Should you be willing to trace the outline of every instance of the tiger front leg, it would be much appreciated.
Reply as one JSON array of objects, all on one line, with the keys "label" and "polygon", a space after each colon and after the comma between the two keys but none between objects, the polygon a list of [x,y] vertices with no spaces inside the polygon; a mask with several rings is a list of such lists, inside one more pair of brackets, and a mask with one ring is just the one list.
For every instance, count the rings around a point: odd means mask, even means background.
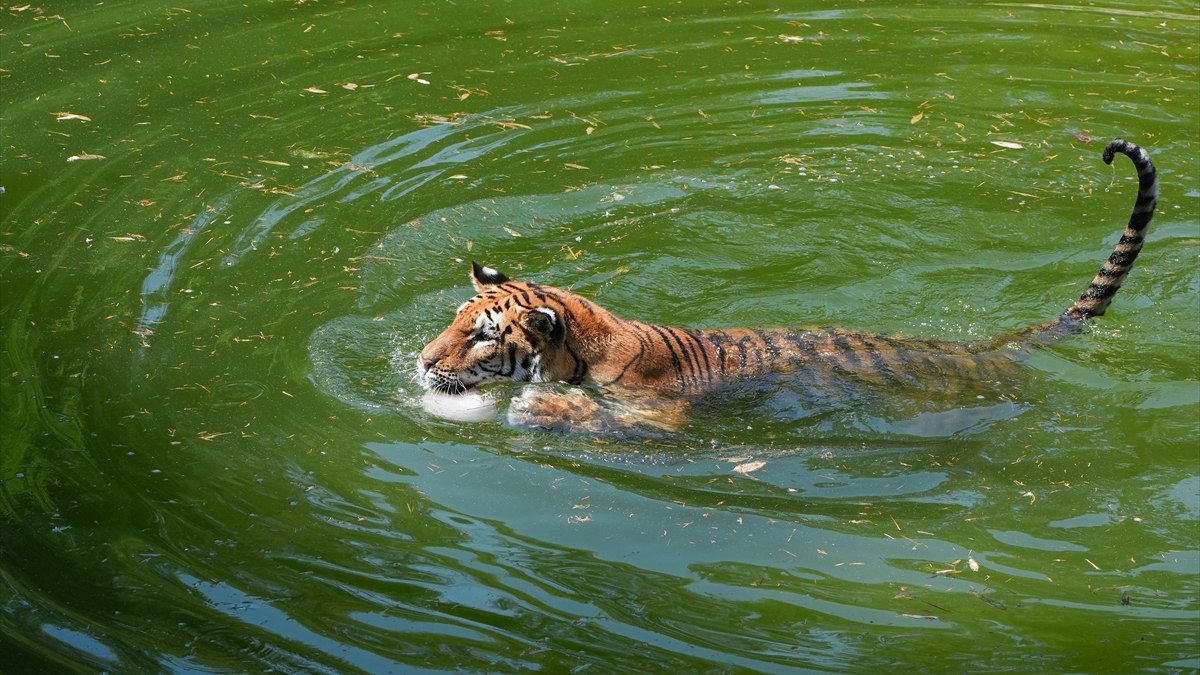
[{"label": "tiger front leg", "polygon": [[656,430],[675,431],[682,427],[685,421],[686,405],[683,401],[666,401],[659,399],[638,399],[606,394],[592,393],[577,387],[566,388],[541,386],[529,386],[511,400],[508,412],[508,422],[515,427],[562,432],[599,434]]}]

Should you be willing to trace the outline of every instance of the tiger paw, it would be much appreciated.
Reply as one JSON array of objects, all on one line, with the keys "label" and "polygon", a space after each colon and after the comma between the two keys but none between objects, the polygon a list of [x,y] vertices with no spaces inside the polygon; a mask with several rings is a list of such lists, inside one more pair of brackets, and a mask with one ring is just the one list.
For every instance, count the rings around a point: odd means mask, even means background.
[{"label": "tiger paw", "polygon": [[678,430],[684,425],[686,417],[686,404],[680,401],[668,401],[656,398],[631,398],[608,392],[601,393],[588,391],[577,387],[529,386],[511,400],[508,412],[508,423],[515,427],[564,432],[607,433],[649,433]]},{"label": "tiger paw", "polygon": [[512,426],[549,431],[572,432],[601,432],[617,427],[616,420],[583,390],[578,388],[526,387],[521,394],[511,399],[507,418]]}]

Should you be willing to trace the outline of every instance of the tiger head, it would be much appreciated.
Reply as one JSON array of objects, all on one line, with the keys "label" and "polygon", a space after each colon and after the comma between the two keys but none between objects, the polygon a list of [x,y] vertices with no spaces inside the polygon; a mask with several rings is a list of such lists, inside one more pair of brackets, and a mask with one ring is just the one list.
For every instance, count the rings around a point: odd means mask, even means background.
[{"label": "tiger head", "polygon": [[422,350],[417,360],[418,381],[425,389],[450,394],[461,394],[490,383],[502,381],[531,382],[563,381],[581,383],[587,374],[587,364],[572,347],[568,334],[580,328],[573,309],[582,305],[595,307],[582,298],[557,289],[511,280],[499,271],[472,263],[472,281],[477,294],[459,307],[451,324]]}]

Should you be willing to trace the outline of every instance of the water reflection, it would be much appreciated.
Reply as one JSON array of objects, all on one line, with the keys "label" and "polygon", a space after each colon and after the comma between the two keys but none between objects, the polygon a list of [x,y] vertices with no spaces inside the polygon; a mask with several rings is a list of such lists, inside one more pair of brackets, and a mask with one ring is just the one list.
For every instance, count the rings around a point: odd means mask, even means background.
[{"label": "water reflection", "polygon": [[226,217],[226,210],[233,198],[233,194],[227,194],[219,197],[192,218],[186,227],[181,228],[175,239],[166,246],[159,258],[158,263],[142,281],[141,296],[143,307],[136,331],[145,337],[153,334],[154,326],[162,321],[170,305],[169,296],[181,260],[185,259],[193,242],[217,219]]}]

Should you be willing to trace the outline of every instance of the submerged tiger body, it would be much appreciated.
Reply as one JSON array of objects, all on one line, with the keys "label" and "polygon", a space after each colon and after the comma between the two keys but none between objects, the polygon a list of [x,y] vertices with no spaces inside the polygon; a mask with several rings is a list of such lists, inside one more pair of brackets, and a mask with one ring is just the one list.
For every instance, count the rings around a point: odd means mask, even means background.
[{"label": "submerged tiger body", "polygon": [[1131,158],[1139,176],[1139,192],[1127,227],[1112,254],[1078,300],[1054,320],[977,345],[906,338],[838,328],[769,329],[685,329],[622,319],[583,297],[561,289],[510,279],[499,271],[472,263],[472,280],[478,294],[460,307],[451,325],[423,349],[418,358],[418,381],[428,390],[450,394],[467,393],[494,382],[560,382],[602,389],[605,396],[591,397],[578,390],[532,388],[513,400],[509,412],[510,423],[538,428],[597,431],[640,425],[675,428],[683,423],[686,404],[698,395],[720,390],[723,385],[772,373],[804,378],[817,387],[835,377],[871,385],[953,389],[962,383],[995,383],[1011,375],[1015,363],[1030,347],[1071,332],[1088,319],[1103,314],[1137,258],[1157,202],[1158,185],[1155,167],[1142,148],[1119,139],[1106,146],[1103,159],[1108,164],[1118,152]]}]

